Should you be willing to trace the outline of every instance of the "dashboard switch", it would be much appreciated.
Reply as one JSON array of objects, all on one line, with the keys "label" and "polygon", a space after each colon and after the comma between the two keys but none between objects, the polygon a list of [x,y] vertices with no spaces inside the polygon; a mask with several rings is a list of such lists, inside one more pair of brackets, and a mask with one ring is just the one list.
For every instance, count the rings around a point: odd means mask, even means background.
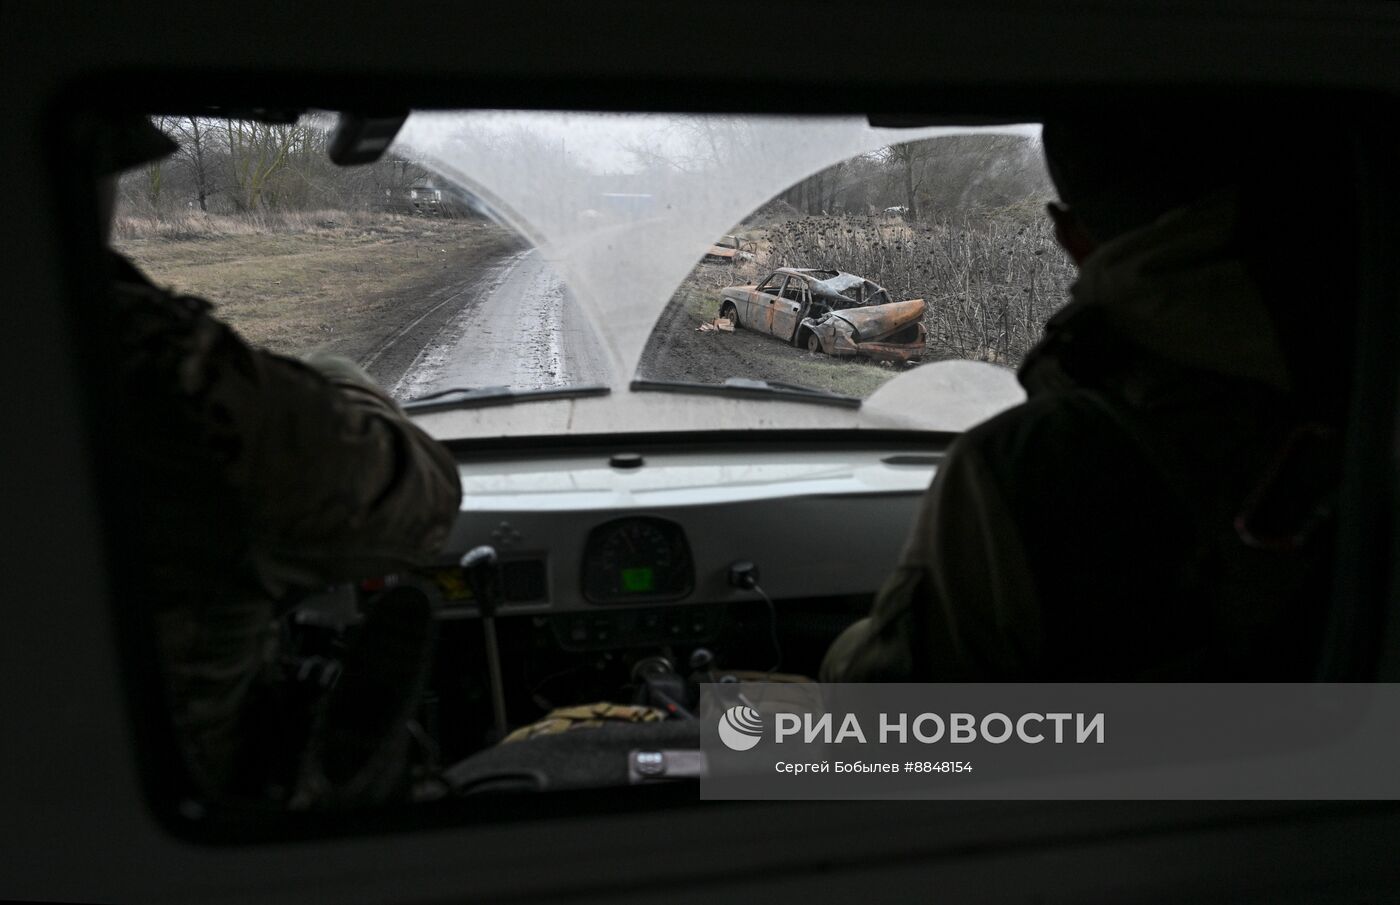
[{"label": "dashboard switch", "polygon": [[724,620],[722,610],[711,605],[685,605],[663,609],[627,610],[585,616],[564,614],[545,618],[539,625],[549,626],[557,643],[565,650],[615,650],[646,647],[690,641],[708,641],[720,632]]}]

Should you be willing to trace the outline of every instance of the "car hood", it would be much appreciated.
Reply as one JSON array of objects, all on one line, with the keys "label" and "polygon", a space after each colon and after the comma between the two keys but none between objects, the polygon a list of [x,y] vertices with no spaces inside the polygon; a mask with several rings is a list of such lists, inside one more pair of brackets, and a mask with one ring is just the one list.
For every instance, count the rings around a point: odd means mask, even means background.
[{"label": "car hood", "polygon": [[562,399],[517,404],[411,413],[416,424],[438,439],[508,437],[571,434],[622,436],[629,432],[646,433],[791,429],[833,431],[862,429],[960,432],[1026,399],[1013,371],[977,361],[942,361],[918,366],[898,374],[872,393],[859,408],[841,408],[788,400],[759,400],[653,392],[620,391],[609,396]]},{"label": "car hood", "polygon": [[926,309],[926,304],[921,298],[879,305],[845,309],[833,312],[832,316],[844,321],[852,326],[862,341],[869,342],[877,341],[921,319]]}]

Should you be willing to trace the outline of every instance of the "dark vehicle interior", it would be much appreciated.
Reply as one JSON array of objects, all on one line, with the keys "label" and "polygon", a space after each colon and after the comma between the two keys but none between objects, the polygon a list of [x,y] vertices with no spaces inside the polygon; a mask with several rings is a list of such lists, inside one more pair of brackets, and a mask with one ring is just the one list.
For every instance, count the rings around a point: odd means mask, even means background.
[{"label": "dark vehicle interior", "polygon": [[[543,505],[470,488],[439,562],[423,571],[304,598],[287,618],[289,690],[308,706],[377,595],[418,592],[433,605],[436,651],[418,731],[419,802],[386,809],[324,816],[222,805],[193,797],[175,750],[140,606],[123,596],[123,517],[106,462],[122,414],[106,405],[104,338],[92,326],[102,291],[95,185],[64,175],[92,170],[87,130],[100,114],[236,112],[257,118],[324,109],[370,118],[387,111],[473,108],[863,115],[884,126],[1037,122],[1061,112],[1119,117],[1141,105],[1272,114],[1280,137],[1332,132],[1350,168],[1334,175],[1362,200],[1355,227],[1356,315],[1345,467],[1318,681],[1389,682],[1400,679],[1400,574],[1395,573],[1397,333],[1400,329],[1400,118],[1400,11],[1389,3],[1075,4],[1070,10],[1031,2],[869,7],[773,3],[724,14],[662,15],[646,3],[587,6],[536,3],[363,10],[320,1],[259,10],[222,2],[79,10],[6,6],[6,235],[11,336],[3,362],[9,604],[4,637],[4,851],[0,897],[90,901],[673,901],[1291,902],[1394,901],[1399,875],[1400,808],[1390,801],[1173,801],[701,802],[693,784],[640,782],[627,769],[636,746],[695,747],[696,724],[680,719],[508,751],[493,742],[556,707],[606,700],[693,709],[701,682],[751,671],[815,676],[830,642],[866,612],[895,561],[930,475],[955,437],[919,431],[731,431],[453,440],[449,446],[464,475],[489,488],[526,469],[598,477],[692,468],[700,457],[731,468],[774,460],[857,463],[880,487],[834,477],[800,492],[751,493],[732,479],[706,504],[628,499]],[[771,66],[768,35],[817,16],[840,24],[846,46],[876,48],[880,66]],[[501,551],[488,562],[469,558],[484,543]],[[842,563],[819,555],[839,542]]]}]

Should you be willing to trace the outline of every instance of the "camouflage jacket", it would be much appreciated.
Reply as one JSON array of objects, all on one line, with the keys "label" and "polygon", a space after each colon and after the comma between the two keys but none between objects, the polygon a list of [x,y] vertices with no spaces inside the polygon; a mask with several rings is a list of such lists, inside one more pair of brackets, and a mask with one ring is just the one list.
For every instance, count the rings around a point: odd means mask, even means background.
[{"label": "camouflage jacket", "polygon": [[[1316,588],[1318,559],[1246,549],[1235,534],[1238,515],[1295,423],[1287,371],[1265,307],[1233,248],[1234,199],[1221,196],[1102,246],[1084,264],[1068,305],[1053,317],[1019,374],[1029,399],[958,438],[939,468],[895,572],[877,595],[872,612],[836,639],[821,668],[824,681],[1086,681],[1203,678],[1308,679],[1308,646],[1319,635],[1319,619],[1304,591]],[[1298,670],[1286,676],[1260,673],[1285,661]]]},{"label": "camouflage jacket", "polygon": [[212,315],[208,302],[157,288],[124,260],[113,255],[108,334],[117,351],[118,379],[113,393],[121,524],[123,552],[138,564],[128,576],[154,620],[157,651],[168,689],[175,727],[200,783],[215,794],[237,784],[248,765],[246,722],[262,673],[277,656],[275,624],[279,603],[293,590],[390,572],[426,562],[445,541],[460,503],[459,473],[448,451],[412,424],[382,390],[359,382],[326,377],[297,360],[252,348]]}]

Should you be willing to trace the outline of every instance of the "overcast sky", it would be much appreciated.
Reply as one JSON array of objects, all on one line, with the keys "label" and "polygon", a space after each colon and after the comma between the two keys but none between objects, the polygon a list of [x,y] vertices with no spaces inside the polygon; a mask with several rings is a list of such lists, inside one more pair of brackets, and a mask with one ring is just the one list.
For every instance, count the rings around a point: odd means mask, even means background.
[{"label": "overcast sky", "polygon": [[[862,117],[759,117],[755,116],[591,113],[548,111],[464,111],[452,113],[415,113],[399,139],[400,146],[441,149],[441,143],[465,128],[480,136],[496,135],[504,137],[516,132],[527,132],[543,144],[558,146],[560,157],[598,173],[634,172],[640,167],[633,149],[644,148],[661,158],[681,160],[691,153],[695,137],[692,125],[698,122],[779,122],[810,125],[815,132],[826,132],[833,126],[844,132],[862,133],[868,140],[856,139],[856,144],[866,145],[872,150],[889,143],[986,129],[947,127],[911,129],[872,129]],[[997,127],[990,130],[1040,136],[1038,123]]]}]

